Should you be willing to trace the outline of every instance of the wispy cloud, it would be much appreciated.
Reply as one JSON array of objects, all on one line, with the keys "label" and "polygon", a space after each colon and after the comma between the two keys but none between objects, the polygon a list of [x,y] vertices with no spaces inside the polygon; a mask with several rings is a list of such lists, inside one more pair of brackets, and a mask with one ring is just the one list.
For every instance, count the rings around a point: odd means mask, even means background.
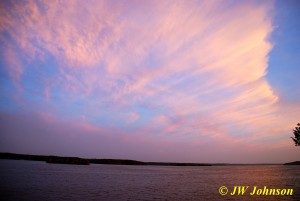
[{"label": "wispy cloud", "polygon": [[[145,1],[141,2],[103,1],[31,1],[21,2],[2,3],[0,32],[2,45],[1,53],[6,62],[6,68],[11,80],[17,85],[27,90],[25,99],[56,107],[56,115],[85,117],[83,121],[101,127],[109,122],[114,127],[135,126],[136,132],[143,130],[150,135],[156,133],[176,139],[186,136],[191,142],[211,138],[215,143],[220,139],[229,141],[237,138],[245,142],[250,140],[254,144],[257,140],[280,135],[294,123],[289,116],[297,117],[296,110],[290,110],[288,115],[280,115],[284,107],[278,102],[279,98],[266,79],[268,64],[268,55],[272,47],[268,39],[273,29],[270,13],[273,5],[270,1],[263,2],[245,1],[231,3],[224,1],[204,1],[200,2],[188,1]],[[272,128],[275,120],[283,130],[277,131]],[[41,97],[33,99],[33,91],[39,91]]]}]

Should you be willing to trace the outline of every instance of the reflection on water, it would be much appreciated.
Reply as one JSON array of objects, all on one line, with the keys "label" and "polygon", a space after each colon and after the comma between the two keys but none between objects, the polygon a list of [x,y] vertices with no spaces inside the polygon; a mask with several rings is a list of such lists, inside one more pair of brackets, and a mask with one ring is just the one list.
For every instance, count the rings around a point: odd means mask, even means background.
[{"label": "reflection on water", "polygon": [[[1,200],[266,200],[270,201],[279,200],[300,201],[300,166],[223,166],[201,167],[175,167],[153,166],[128,166],[98,165],[94,164],[87,166],[52,164],[48,164],[43,162],[25,161],[0,160],[0,172],[1,180],[0,184]],[[255,186],[262,189],[265,185],[269,188],[290,188],[294,189],[293,196],[250,196],[249,194]],[[233,190],[234,186],[249,186],[249,188],[243,196],[229,196],[230,192]],[[228,187],[229,191],[227,195],[223,196],[219,194],[219,186],[224,186]]]}]

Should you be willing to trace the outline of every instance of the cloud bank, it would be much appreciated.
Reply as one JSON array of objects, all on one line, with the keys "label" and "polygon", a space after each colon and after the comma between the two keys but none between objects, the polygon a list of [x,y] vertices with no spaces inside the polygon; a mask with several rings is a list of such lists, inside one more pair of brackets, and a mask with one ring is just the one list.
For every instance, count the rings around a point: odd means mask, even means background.
[{"label": "cloud bank", "polygon": [[[181,143],[207,147],[222,144],[229,149],[233,146],[232,153],[243,148],[235,145],[240,144],[244,145],[245,152],[266,147],[284,147],[289,143],[283,139],[284,133],[294,125],[297,114],[293,108],[289,110],[281,105],[278,97],[266,79],[268,59],[272,46],[268,39],[273,29],[271,16],[272,2],[244,1],[231,3],[224,1],[163,1],[90,1],[46,1],[4,2],[1,7],[1,56],[3,60],[3,76],[7,82],[3,82],[3,88],[10,92],[2,95],[2,100],[11,100],[14,104],[8,104],[10,113],[19,109],[34,115],[47,114],[60,121],[65,119],[85,126],[81,132],[104,134],[120,142],[126,139],[152,144],[158,143],[162,146],[171,143],[170,150],[178,149]],[[68,135],[61,134],[61,138],[69,139]],[[193,157],[199,152],[194,151]]]}]

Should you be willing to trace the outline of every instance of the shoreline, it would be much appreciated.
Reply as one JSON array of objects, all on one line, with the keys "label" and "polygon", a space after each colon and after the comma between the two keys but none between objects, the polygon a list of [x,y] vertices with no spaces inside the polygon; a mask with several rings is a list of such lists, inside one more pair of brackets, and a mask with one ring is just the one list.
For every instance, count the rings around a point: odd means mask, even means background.
[{"label": "shoreline", "polygon": [[39,155],[20,154],[12,153],[0,153],[0,159],[19,160],[41,161],[45,161],[47,163],[65,164],[78,165],[100,164],[121,165],[143,165],[164,166],[212,166],[211,164],[203,163],[185,163],[163,162],[145,162],[133,160],[123,159],[93,159],[74,157],[53,156]]},{"label": "shoreline", "polygon": [[219,163],[211,163],[213,164],[205,163],[188,163],[166,162],[144,162],[135,160],[121,159],[92,159],[75,157],[71,157],[39,155],[24,154],[8,153],[4,153],[0,152],[0,159],[19,160],[42,161],[49,163],[63,164],[80,165],[98,164],[121,165],[137,165],[160,166],[254,166],[277,165],[300,165],[300,161],[290,162],[291,163],[274,164],[270,163],[258,164],[241,164]]}]

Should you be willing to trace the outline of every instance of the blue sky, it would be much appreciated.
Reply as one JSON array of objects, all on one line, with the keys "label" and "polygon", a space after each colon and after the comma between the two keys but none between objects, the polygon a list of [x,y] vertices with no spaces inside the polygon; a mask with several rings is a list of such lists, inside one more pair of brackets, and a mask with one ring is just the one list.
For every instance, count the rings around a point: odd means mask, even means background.
[{"label": "blue sky", "polygon": [[300,3],[295,0],[289,0],[287,1],[276,1],[275,5],[274,18],[274,22],[275,28],[271,36],[271,39],[274,43],[274,47],[271,52],[270,55],[269,65],[267,77],[273,87],[280,93],[283,100],[294,103],[299,103],[300,99],[300,93],[298,89],[300,85],[299,79],[300,71],[300,59],[299,61],[300,55],[299,47],[300,43],[298,37],[300,34],[300,23],[298,19],[300,18],[300,8],[299,10]]},{"label": "blue sky", "polygon": [[0,73],[0,116],[1,120],[0,151],[6,152],[79,156],[84,157],[125,158],[147,161],[201,162],[262,163],[280,163],[299,159],[299,148],[294,146],[291,138],[293,129],[300,120],[299,67],[299,29],[300,9],[299,2],[295,0],[281,1],[145,1],[141,2],[129,1],[126,4],[122,1],[36,1],[10,1],[0,2],[2,7],[0,32],[1,50]]}]

